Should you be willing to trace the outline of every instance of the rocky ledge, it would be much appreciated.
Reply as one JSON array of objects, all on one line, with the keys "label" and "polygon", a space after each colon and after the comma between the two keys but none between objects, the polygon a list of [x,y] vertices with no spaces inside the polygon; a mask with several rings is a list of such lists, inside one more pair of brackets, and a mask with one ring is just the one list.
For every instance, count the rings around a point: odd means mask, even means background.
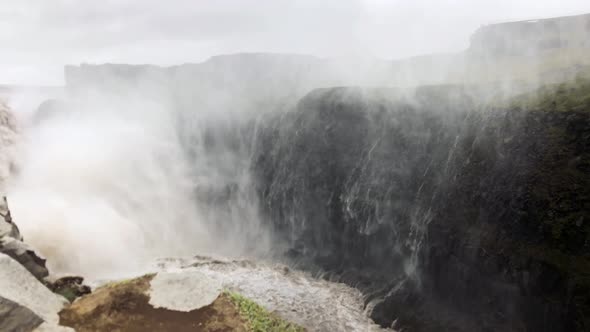
[{"label": "rocky ledge", "polygon": [[108,283],[91,292],[90,287],[84,285],[82,277],[63,277],[53,281],[45,265],[45,260],[23,243],[17,227],[12,221],[8,207],[4,204],[5,210],[0,243],[11,243],[0,248],[0,331],[57,331],[99,332],[104,331],[176,331],[282,331],[287,332],[306,331],[303,327],[291,323],[268,311],[261,306],[241,295],[223,288],[221,282],[212,279],[197,271],[185,270],[177,272],[163,272],[146,275],[133,279]]},{"label": "rocky ledge", "polygon": [[129,331],[276,331],[304,331],[304,329],[288,322],[269,312],[260,306],[238,294],[223,290],[220,283],[198,272],[192,271],[186,271],[178,273],[160,273],[108,284],[99,288],[92,294],[81,298],[60,312],[60,324],[74,328],[80,332],[104,332],[116,330]]}]

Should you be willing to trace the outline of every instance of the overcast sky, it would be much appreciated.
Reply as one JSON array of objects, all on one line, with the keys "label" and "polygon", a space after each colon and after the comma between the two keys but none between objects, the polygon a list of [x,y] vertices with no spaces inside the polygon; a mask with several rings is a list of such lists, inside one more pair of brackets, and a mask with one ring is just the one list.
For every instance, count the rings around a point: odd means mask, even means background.
[{"label": "overcast sky", "polygon": [[431,53],[459,51],[467,47],[469,35],[479,26],[500,21],[538,18],[590,12],[590,0],[280,0],[49,0],[0,0],[0,83],[21,84],[63,84],[62,66],[66,64],[115,62],[120,63],[149,63],[165,65],[202,61],[213,55],[240,52],[273,52],[311,54],[325,57],[340,56],[371,56],[388,59]]}]

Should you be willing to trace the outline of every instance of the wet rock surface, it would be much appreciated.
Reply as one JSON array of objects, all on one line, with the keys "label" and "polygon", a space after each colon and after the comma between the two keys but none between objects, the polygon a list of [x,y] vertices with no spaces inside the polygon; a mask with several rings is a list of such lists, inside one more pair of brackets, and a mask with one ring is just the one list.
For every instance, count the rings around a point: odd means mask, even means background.
[{"label": "wet rock surface", "polygon": [[45,259],[39,256],[30,246],[23,242],[23,238],[20,233],[19,229],[13,221],[11,216],[6,197],[3,197],[0,201],[0,252],[13,258],[21,264],[38,279],[41,280],[49,275],[45,262]]},{"label": "wet rock surface", "polygon": [[419,88],[414,95],[393,97],[397,92],[341,88],[316,90],[303,99],[296,110],[270,123],[260,136],[253,169],[258,181],[261,206],[276,234],[282,237],[292,260],[309,269],[320,270],[364,290],[375,321],[387,327],[392,324],[413,331],[451,330],[456,331],[587,331],[590,327],[587,320],[590,295],[589,233],[590,181],[587,174],[590,154],[590,113],[583,110],[555,110],[483,109],[466,89],[454,87]]},{"label": "wet rock surface", "polygon": [[57,294],[61,295],[67,299],[72,302],[77,298],[91,293],[91,288],[84,284],[84,278],[77,276],[65,276],[67,277],[62,277],[54,281],[45,281],[46,286],[53,292]]},{"label": "wet rock surface", "polygon": [[[173,331],[250,331],[254,328],[250,319],[230,294],[222,291],[220,283],[199,272],[188,270],[171,273],[161,272],[133,279],[109,283],[96,289],[92,294],[82,297],[60,312],[60,324],[75,328],[78,332],[91,331],[160,331],[164,332]],[[277,318],[278,325],[289,328],[276,329],[276,331],[305,331]],[[270,316],[263,318],[268,322]],[[254,306],[251,302],[248,307]]]}]

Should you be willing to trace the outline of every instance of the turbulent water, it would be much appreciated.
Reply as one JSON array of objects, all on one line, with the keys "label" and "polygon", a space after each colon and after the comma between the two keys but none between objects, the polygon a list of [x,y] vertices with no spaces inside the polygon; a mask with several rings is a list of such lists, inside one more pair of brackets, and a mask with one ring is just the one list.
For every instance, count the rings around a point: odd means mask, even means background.
[{"label": "turbulent water", "polygon": [[54,112],[40,113],[30,121],[22,123],[23,134],[18,146],[17,172],[9,185],[11,208],[27,240],[49,258],[48,263],[52,270],[59,273],[74,273],[95,276],[134,269],[160,255],[179,255],[211,251],[218,248],[222,253],[232,251],[229,241],[221,246],[221,238],[213,239],[209,232],[208,223],[217,213],[195,198],[195,192],[222,180],[215,176],[216,164],[204,156],[192,164],[182,149],[174,124],[174,113],[161,104],[100,98],[90,100],[77,99],[65,107],[57,107]]}]

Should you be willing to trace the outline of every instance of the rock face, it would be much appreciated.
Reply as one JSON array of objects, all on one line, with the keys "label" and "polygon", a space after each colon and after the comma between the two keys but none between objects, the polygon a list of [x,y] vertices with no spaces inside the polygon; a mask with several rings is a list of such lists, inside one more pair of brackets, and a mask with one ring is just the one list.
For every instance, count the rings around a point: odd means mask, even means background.
[{"label": "rock face", "polygon": [[456,331],[585,331],[589,329],[590,273],[589,219],[590,203],[590,112],[586,110],[549,111],[543,110],[479,110],[472,95],[461,87],[419,88],[414,95],[401,96],[394,91],[350,89],[316,90],[301,101],[297,110],[271,124],[262,133],[252,170],[257,175],[261,205],[269,224],[288,246],[289,256],[310,268],[318,267],[364,289],[374,307],[372,318],[386,327],[397,319],[397,326],[413,331],[451,330]]},{"label": "rock face", "polygon": [[9,107],[0,99],[0,190],[4,191],[7,178],[14,169],[14,156],[13,152],[18,135],[16,121]]},{"label": "rock face", "polygon": [[67,276],[58,279],[52,282],[45,281],[46,286],[55,293],[63,296],[71,302],[73,302],[77,298],[91,293],[91,290],[89,286],[83,284],[84,278],[80,277],[72,276]]},{"label": "rock face", "polygon": [[43,323],[43,320],[39,316],[29,309],[22,306],[14,302],[0,296],[0,331],[31,331]]},{"label": "rock face", "polygon": [[[0,200],[0,253],[3,253],[13,258],[19,262],[37,278],[40,280],[49,274],[45,266],[45,260],[37,255],[29,246],[25,244],[18,228],[13,221],[8,205],[7,199],[3,196]],[[0,192],[5,191],[5,183],[10,174],[14,170],[13,155],[13,150],[18,135],[15,120],[9,108],[0,100]]]},{"label": "rock face", "polygon": [[[6,255],[0,253],[0,297],[7,300],[3,304],[0,312],[7,312],[8,317],[7,320],[12,321],[17,325],[28,326],[43,324],[39,326],[47,331],[56,330],[66,330],[58,327],[58,313],[68,301],[66,299],[51,292],[17,261]],[[9,302],[17,303],[20,307],[16,307]],[[26,309],[19,309],[21,306]],[[39,317],[40,321],[34,318]],[[35,314],[31,315],[29,311]],[[31,331],[26,329],[22,331]]]},{"label": "rock face", "polygon": [[48,271],[45,264],[45,259],[36,254],[34,250],[31,247],[24,243],[17,226],[13,221],[8,207],[6,198],[4,196],[0,203],[0,253],[6,254],[14,259],[24,266],[30,273],[40,280],[48,276]]},{"label": "rock face", "polygon": [[544,50],[566,48],[576,49],[590,48],[590,43],[587,37],[590,32],[590,13],[581,15],[515,22],[510,22],[488,25],[480,28],[472,35],[470,51],[480,53],[485,53],[489,55],[537,55]]}]

